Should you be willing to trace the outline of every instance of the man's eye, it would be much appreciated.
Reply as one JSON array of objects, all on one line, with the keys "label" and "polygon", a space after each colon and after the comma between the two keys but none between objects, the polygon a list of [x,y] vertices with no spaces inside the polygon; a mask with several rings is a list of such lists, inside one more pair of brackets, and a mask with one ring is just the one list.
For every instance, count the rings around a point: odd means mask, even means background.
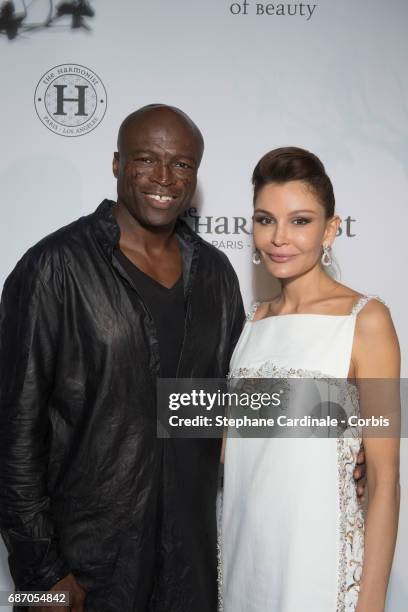
[{"label": "man's eye", "polygon": [[309,223],[310,223],[311,220],[307,218],[301,217],[299,217],[295,219],[294,218],[293,223],[296,225],[305,225]]},{"label": "man's eye", "polygon": [[146,164],[150,164],[152,163],[152,159],[147,157],[139,157],[134,160],[134,161],[139,162]]},{"label": "man's eye", "polygon": [[192,169],[192,166],[184,162],[179,161],[178,163],[177,161],[175,165],[184,169]]}]

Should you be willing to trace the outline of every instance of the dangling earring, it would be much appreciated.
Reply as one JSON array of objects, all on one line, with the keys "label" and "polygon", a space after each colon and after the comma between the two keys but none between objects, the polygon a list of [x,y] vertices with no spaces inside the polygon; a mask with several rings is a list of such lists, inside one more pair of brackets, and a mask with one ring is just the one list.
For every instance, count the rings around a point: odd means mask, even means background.
[{"label": "dangling earring", "polygon": [[258,265],[261,263],[261,257],[259,252],[256,248],[253,252],[252,256],[252,260],[253,264]]},{"label": "dangling earring", "polygon": [[332,265],[331,246],[327,245],[323,245],[323,253],[321,259],[322,265],[326,267]]}]

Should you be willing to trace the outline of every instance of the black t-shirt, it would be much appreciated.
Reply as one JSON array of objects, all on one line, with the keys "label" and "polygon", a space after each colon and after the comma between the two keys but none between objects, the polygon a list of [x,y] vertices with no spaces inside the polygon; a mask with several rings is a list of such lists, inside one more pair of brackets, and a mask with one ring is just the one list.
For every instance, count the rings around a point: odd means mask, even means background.
[{"label": "black t-shirt", "polygon": [[[183,274],[171,288],[166,287],[142,271],[125,256],[120,249],[115,249],[115,256],[129,275],[137,291],[143,300],[153,319],[156,327],[159,346],[160,363],[161,367],[160,374],[162,378],[172,378],[176,376],[177,370],[184,334],[185,316]],[[131,300],[135,296],[130,294]]]}]

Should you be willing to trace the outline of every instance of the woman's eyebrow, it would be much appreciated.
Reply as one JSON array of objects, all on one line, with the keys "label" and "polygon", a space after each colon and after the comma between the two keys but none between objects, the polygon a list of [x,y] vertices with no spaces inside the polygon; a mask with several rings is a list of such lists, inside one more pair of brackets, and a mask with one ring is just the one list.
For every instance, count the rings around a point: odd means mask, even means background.
[{"label": "woman's eyebrow", "polygon": [[[316,211],[309,209],[298,209],[300,210],[291,211],[287,214],[291,215],[302,214],[306,213],[311,214],[317,214]],[[254,214],[258,213],[256,212],[261,212],[269,215],[273,215],[273,213],[264,209],[258,208],[254,210]]]}]

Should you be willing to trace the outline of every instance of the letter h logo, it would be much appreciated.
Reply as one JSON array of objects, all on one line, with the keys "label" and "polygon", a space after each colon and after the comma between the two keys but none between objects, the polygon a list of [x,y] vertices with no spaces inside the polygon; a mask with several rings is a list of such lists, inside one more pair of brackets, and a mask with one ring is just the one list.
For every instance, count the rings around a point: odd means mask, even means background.
[{"label": "letter h logo", "polygon": [[85,111],[85,91],[89,86],[77,85],[75,86],[78,91],[78,98],[70,98],[64,97],[64,91],[67,85],[54,85],[57,91],[57,110],[53,115],[68,115],[64,110],[64,102],[77,102],[78,106],[78,111],[74,116],[87,116],[87,113]]}]

